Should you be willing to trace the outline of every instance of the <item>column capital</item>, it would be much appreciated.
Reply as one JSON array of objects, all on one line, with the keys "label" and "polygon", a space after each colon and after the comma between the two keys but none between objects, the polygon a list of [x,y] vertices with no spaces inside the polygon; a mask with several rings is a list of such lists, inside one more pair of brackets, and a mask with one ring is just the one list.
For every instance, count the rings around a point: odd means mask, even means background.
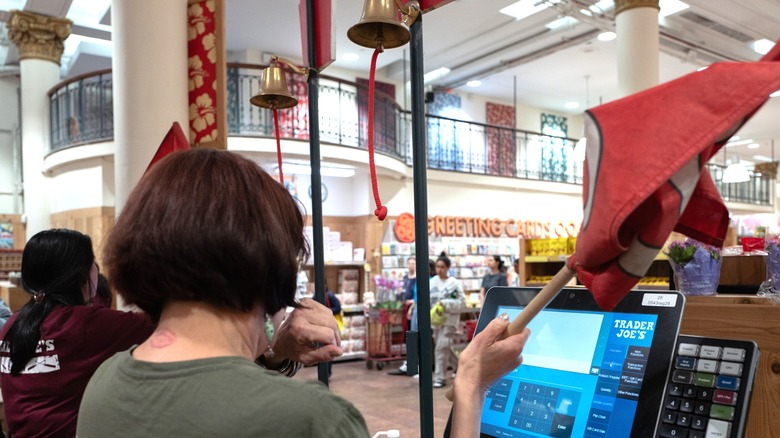
[{"label": "column capital", "polygon": [[660,12],[659,0],[615,0],[615,15],[617,15],[624,11],[635,8],[642,7],[650,7],[658,9]]},{"label": "column capital", "polygon": [[51,61],[59,65],[64,46],[64,40],[70,35],[72,21],[68,19],[53,17],[24,11],[12,10],[10,19],[7,24],[9,39],[19,48],[20,59],[41,59]]}]

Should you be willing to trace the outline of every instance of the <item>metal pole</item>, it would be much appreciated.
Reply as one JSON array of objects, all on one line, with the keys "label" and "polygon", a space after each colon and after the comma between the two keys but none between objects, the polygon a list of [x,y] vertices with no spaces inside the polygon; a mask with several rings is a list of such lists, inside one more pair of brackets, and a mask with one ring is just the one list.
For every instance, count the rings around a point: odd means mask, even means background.
[{"label": "metal pole", "polygon": [[[306,0],[307,44],[309,73],[308,78],[308,103],[309,121],[312,206],[312,220],[313,234],[312,251],[314,266],[314,278],[315,290],[314,299],[321,304],[325,304],[325,283],[324,250],[321,183],[321,166],[318,111],[318,74],[316,62],[315,22],[314,5],[314,0]],[[318,368],[318,379],[328,386],[328,363],[319,363]]]},{"label": "metal pole", "polygon": [[428,255],[429,251],[427,216],[427,135],[424,102],[424,83],[422,15],[421,13],[410,27],[411,37],[410,48],[412,136],[413,148],[413,180],[415,231],[415,251],[417,262],[417,295],[419,340],[420,418],[421,438],[433,438],[433,405],[431,349],[430,301]]}]

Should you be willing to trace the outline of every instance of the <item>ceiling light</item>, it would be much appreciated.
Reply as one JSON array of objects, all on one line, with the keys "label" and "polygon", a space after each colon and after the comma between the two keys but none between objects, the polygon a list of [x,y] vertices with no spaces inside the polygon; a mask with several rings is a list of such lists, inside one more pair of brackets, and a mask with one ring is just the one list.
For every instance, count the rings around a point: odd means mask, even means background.
[{"label": "ceiling light", "polygon": [[606,31],[608,32],[603,32],[598,35],[597,39],[600,41],[605,41],[603,42],[615,40],[617,36],[616,33],[611,31]]},{"label": "ceiling light", "polygon": [[564,16],[545,25],[546,28],[550,30],[555,30],[570,27],[580,22],[576,18],[569,16]]},{"label": "ceiling light", "polygon": [[754,140],[750,139],[746,139],[744,140],[734,141],[730,141],[726,143],[726,147],[730,147],[742,145],[746,145],[754,142]]},{"label": "ceiling light", "polygon": [[482,84],[483,83],[479,80],[471,80],[466,83],[466,85],[469,87],[473,88],[480,87]]},{"label": "ceiling light", "polygon": [[659,2],[660,10],[659,14],[659,18],[661,18],[669,16],[686,9],[689,8],[689,5],[678,0],[660,0]]},{"label": "ceiling light", "polygon": [[450,72],[450,68],[443,67],[436,69],[425,74],[424,75],[424,82],[429,82],[434,81],[441,78]]},{"label": "ceiling light", "polygon": [[774,46],[774,42],[766,39],[762,39],[754,42],[753,45],[753,50],[758,53],[764,55],[768,53]]},{"label": "ceiling light", "polygon": [[779,97],[780,95],[780,90],[779,90],[775,92],[770,94],[769,96],[772,97]]},{"label": "ceiling light", "polygon": [[757,161],[768,162],[772,162],[775,161],[771,158],[766,156],[760,155],[753,155],[752,158]]},{"label": "ceiling light", "polygon": [[728,141],[731,142],[740,140],[740,137],[737,135],[732,135],[734,136],[730,137]]},{"label": "ceiling light", "polygon": [[570,109],[575,109],[579,107],[579,103],[574,101],[569,102],[565,103],[565,108]]},{"label": "ceiling light", "polygon": [[[338,177],[352,177],[355,173],[355,169],[352,167],[333,165],[326,166],[321,166],[320,170],[321,176]],[[284,174],[307,175],[311,175],[311,168],[309,165],[292,163],[284,163],[283,166]]]},{"label": "ceiling light", "polygon": [[579,12],[584,15],[591,17],[593,16],[592,12],[590,10],[586,9],[580,9]]},{"label": "ceiling light", "polygon": [[612,0],[601,0],[596,3],[592,6],[597,8],[603,12],[607,10],[609,8],[615,4]]},{"label": "ceiling light", "polygon": [[722,183],[737,183],[746,182],[750,180],[750,176],[748,170],[744,166],[739,163],[732,163],[724,170],[722,178]]},{"label": "ceiling light", "polygon": [[344,53],[341,58],[344,61],[356,61],[359,59],[359,55],[357,53],[351,52],[347,52],[349,53]]},{"label": "ceiling light", "polygon": [[111,4],[111,0],[73,0],[70,4],[65,18],[70,19],[76,25],[111,32],[111,26],[101,24],[101,21],[108,12]]},{"label": "ceiling light", "polygon": [[746,147],[749,149],[756,149],[760,147],[761,146],[757,143],[751,143]]},{"label": "ceiling light", "polygon": [[500,13],[513,17],[517,20],[521,20],[548,8],[548,2],[533,0],[521,0],[499,10]]}]

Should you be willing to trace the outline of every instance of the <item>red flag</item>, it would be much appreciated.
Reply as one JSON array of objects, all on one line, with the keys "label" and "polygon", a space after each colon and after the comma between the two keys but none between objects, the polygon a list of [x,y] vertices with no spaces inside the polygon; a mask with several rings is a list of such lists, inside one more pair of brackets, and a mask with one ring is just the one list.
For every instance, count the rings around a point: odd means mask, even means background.
[{"label": "red flag", "polygon": [[151,167],[158,161],[168,155],[176,151],[190,149],[191,147],[187,138],[178,122],[174,122],[164,138],[147,168],[145,172],[148,172]]},{"label": "red flag", "polygon": [[780,86],[780,61],[780,47],[776,47],[759,62],[719,63],[653,88],[589,110],[586,119],[587,154],[583,188],[584,215],[574,254],[567,265],[576,271],[581,282],[591,290],[598,304],[605,309],[612,309],[645,273],[673,229],[705,243],[721,246],[728,226],[728,213],[705,167],[706,163]]}]

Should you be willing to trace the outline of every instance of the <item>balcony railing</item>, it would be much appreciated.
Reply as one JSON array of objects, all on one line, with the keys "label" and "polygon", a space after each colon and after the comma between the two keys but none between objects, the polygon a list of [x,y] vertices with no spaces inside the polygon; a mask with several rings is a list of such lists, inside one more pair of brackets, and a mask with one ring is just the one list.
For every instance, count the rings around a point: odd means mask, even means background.
[{"label": "balcony railing", "polygon": [[59,84],[49,91],[50,109],[51,151],[81,144],[101,142],[113,139],[113,102],[112,77],[111,70],[102,70],[73,78]]},{"label": "balcony railing", "polygon": [[[426,119],[428,138],[428,168],[432,169],[533,180],[582,184],[583,165],[572,157],[574,139],[550,136],[537,133],[427,114]],[[51,152],[76,145],[111,140],[113,136],[112,80],[110,69],[74,78],[58,85],[49,92],[51,115]],[[320,141],[326,143],[365,149],[367,145],[368,92],[365,84],[321,75],[319,82]],[[272,112],[250,105],[249,98],[258,92],[263,65],[229,64],[227,71],[228,128],[230,136],[274,137]],[[396,104],[394,97],[377,90],[375,94],[375,150],[411,165],[411,115]],[[727,184],[721,183],[722,167],[710,164],[708,168],[725,200],[756,205],[773,205],[773,178],[756,174],[747,183]],[[300,75],[287,74],[288,90],[300,101],[296,107],[279,111],[281,138],[307,141],[309,136],[307,83]]]},{"label": "balcony railing", "polygon": [[[428,114],[426,118],[428,137],[428,167],[434,169],[548,181],[582,183],[582,166],[571,158],[574,139],[547,136],[536,133],[437,116]],[[367,149],[367,134],[368,92],[365,85],[321,75],[319,82],[320,138],[322,142]],[[269,137],[273,135],[272,112],[249,105],[249,98],[258,92],[261,72],[260,66],[232,64],[228,69],[228,116],[231,135]],[[376,90],[374,110],[375,150],[411,165],[411,114],[399,107],[392,96]],[[308,140],[307,83],[298,75],[287,74],[288,90],[300,101],[297,107],[280,111],[280,135],[285,138]]]}]

